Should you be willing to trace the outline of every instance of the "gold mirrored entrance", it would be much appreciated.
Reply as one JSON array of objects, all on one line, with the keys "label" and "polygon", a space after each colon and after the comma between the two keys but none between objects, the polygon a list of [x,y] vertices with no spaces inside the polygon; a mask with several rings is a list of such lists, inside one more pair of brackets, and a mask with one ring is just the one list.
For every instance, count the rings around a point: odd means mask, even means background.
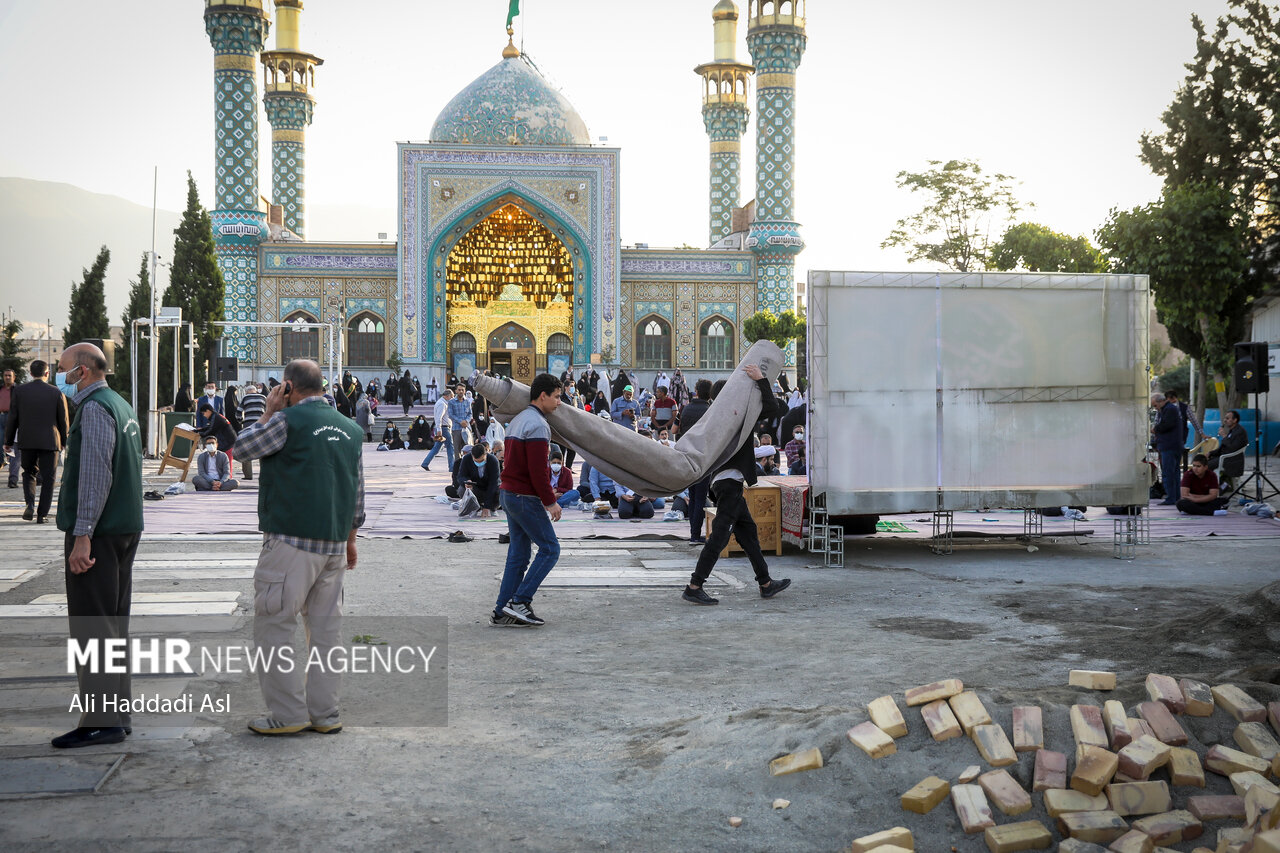
[{"label": "gold mirrored entrance", "polygon": [[[517,205],[507,204],[476,224],[451,250],[446,265],[446,314],[450,347],[450,367],[461,376],[472,367],[497,370],[522,379],[547,368],[548,340],[555,335],[572,336],[574,265],[568,249],[549,230]],[[527,336],[515,346],[498,332],[515,327]],[[478,353],[472,342],[486,341],[486,349]]]}]

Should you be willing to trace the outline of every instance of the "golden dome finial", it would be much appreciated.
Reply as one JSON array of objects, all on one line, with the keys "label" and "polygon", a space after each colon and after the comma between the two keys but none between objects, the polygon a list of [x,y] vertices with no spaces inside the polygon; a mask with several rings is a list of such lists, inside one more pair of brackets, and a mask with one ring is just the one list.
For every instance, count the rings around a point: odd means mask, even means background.
[{"label": "golden dome finial", "polygon": [[513,40],[514,30],[509,24],[507,27],[507,33],[509,37],[508,44],[502,51],[502,55],[504,59],[509,58],[514,58],[520,56],[520,50],[514,46]]}]

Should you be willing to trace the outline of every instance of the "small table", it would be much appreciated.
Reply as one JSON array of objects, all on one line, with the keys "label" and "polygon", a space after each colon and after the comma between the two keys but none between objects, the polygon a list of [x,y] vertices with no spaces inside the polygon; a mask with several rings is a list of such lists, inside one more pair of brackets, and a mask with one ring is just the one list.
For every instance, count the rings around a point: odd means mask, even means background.
[{"label": "small table", "polygon": [[[778,485],[763,481],[744,489],[744,498],[758,531],[758,538],[762,552],[773,549],[777,555],[782,555],[782,544],[781,491]],[[715,508],[706,508],[705,513],[705,534],[709,539],[716,512]],[[719,556],[728,557],[733,552],[743,550],[731,534],[729,541]]]}]

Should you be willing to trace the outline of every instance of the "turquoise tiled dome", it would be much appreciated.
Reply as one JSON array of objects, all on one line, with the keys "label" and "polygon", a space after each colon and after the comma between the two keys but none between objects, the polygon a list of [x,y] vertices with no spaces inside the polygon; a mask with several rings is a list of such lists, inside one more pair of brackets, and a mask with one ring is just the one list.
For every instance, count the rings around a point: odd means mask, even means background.
[{"label": "turquoise tiled dome", "polygon": [[438,143],[459,143],[479,145],[587,145],[591,140],[584,121],[568,101],[550,86],[542,76],[518,56],[505,59],[484,73],[455,96],[439,114],[431,130],[430,141]]}]

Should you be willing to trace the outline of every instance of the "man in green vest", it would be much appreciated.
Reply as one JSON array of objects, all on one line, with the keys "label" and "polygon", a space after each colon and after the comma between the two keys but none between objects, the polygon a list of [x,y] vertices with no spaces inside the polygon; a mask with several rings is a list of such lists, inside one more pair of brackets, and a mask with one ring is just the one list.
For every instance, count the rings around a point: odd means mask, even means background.
[{"label": "man in green vest", "polygon": [[[287,735],[310,730],[327,734],[341,731],[338,702],[341,675],[324,667],[306,667],[314,655],[327,663],[330,650],[341,645],[343,573],[357,565],[356,532],[365,519],[361,427],[329,406],[324,396],[321,369],[315,361],[295,358],[284,369],[284,381],[269,393],[262,418],[239,434],[234,446],[237,459],[262,459],[258,511],[264,543],[255,572],[255,644],[269,664],[259,670],[259,680],[269,715],[250,722],[249,729],[263,735]],[[299,652],[292,645],[299,614],[303,615],[310,647]]]},{"label": "man in green vest", "polygon": [[55,748],[72,748],[122,742],[132,729],[127,706],[131,693],[129,672],[107,673],[105,641],[128,641],[133,562],[143,529],[141,429],[131,408],[105,381],[107,362],[101,349],[89,343],[78,343],[62,351],[55,384],[77,407],[70,427],[56,518],[58,528],[64,532],[65,579],[71,639],[84,651],[96,649],[96,656],[77,663],[79,690],[72,707],[81,710],[80,726],[52,740]]}]

